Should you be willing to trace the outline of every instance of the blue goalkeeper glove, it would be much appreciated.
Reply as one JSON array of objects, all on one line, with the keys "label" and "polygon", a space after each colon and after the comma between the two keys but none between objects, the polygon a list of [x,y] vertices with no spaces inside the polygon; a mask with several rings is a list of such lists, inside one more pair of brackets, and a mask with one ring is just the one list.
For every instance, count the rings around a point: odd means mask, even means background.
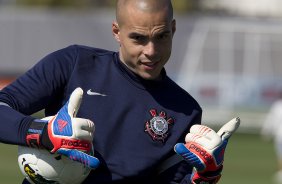
[{"label": "blue goalkeeper glove", "polygon": [[175,152],[184,158],[189,164],[195,168],[191,176],[191,182],[194,184],[198,184],[202,183],[209,184],[214,184],[218,182],[221,176],[221,172],[223,167],[224,155],[225,149],[227,145],[229,137],[236,131],[240,124],[240,118],[234,118],[223,126],[217,133],[213,130],[203,125],[193,125],[190,130],[190,133],[186,134],[185,140],[186,144],[181,143],[177,143],[174,148]]},{"label": "blue goalkeeper glove", "polygon": [[92,156],[94,153],[93,142],[93,136],[95,127],[93,122],[87,119],[77,118],[76,115],[79,109],[83,94],[83,90],[80,88],[76,88],[73,92],[70,97],[69,101],[63,106],[55,116],[44,118],[40,120],[36,119],[31,123],[26,137],[27,143],[30,147],[44,147],[52,153],[57,153],[66,156],[72,160],[77,161],[93,169],[97,168],[100,162],[96,157]]}]

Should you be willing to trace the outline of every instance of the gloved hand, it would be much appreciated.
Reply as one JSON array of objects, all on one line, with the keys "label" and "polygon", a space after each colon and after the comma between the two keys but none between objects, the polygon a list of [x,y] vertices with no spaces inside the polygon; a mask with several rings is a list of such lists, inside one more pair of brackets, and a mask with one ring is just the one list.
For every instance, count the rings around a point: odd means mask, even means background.
[{"label": "gloved hand", "polygon": [[83,90],[80,88],[76,88],[71,95],[69,100],[59,111],[55,116],[44,118],[40,120],[35,119],[30,125],[26,136],[27,144],[32,147],[43,147],[47,149],[52,153],[56,153],[61,154],[66,156],[72,160],[77,161],[93,169],[97,168],[99,164],[99,161],[96,157],[92,156],[94,152],[93,143],[92,145],[94,131],[95,127],[93,122],[87,119],[77,118],[76,115],[79,109],[81,102],[83,94]]},{"label": "gloved hand", "polygon": [[205,183],[208,184],[214,184],[218,182],[221,176],[221,172],[223,167],[224,154],[228,141],[230,137],[236,130],[240,124],[240,120],[238,117],[233,119],[224,125],[217,133],[213,130],[206,126],[202,125],[193,125],[190,130],[190,133],[186,134],[185,140],[186,144],[181,143],[177,143],[174,148],[175,152],[184,158],[189,164],[195,168],[192,174],[191,179],[192,183],[195,184]]}]

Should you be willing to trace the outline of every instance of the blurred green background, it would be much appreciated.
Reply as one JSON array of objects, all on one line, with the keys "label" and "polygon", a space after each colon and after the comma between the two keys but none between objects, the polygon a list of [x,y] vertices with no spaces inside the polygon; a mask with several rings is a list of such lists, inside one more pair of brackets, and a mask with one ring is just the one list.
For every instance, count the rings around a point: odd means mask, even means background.
[{"label": "blurred green background", "polygon": [[[276,160],[273,148],[273,144],[270,142],[264,142],[258,135],[254,134],[244,134],[236,133],[230,140],[226,153],[225,158],[224,169],[222,177],[219,183],[222,184],[270,184],[273,180],[272,176],[275,171],[276,167]],[[23,176],[20,171],[17,162],[17,146],[6,145],[4,144],[0,144],[0,148],[1,152],[0,154],[1,162],[0,173],[1,183],[6,184],[20,184],[23,178]]]}]

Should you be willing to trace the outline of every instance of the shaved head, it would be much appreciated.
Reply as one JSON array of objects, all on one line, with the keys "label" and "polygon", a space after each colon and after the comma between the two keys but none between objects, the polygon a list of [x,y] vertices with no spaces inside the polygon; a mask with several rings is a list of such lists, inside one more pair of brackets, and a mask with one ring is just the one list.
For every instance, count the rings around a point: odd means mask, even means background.
[{"label": "shaved head", "polygon": [[162,78],[161,71],[169,59],[171,54],[173,36],[176,30],[176,22],[173,16],[173,10],[171,0],[117,0],[116,13],[116,21],[113,21],[112,26],[112,34],[119,44],[119,57],[120,61],[136,74],[147,80],[159,80]]},{"label": "shaved head", "polygon": [[171,2],[171,0],[117,0],[116,11],[116,18],[117,22],[121,27],[122,23],[126,20],[126,17],[130,16],[129,11],[129,10],[140,11],[147,13],[155,13],[161,11],[167,12],[167,15],[170,20],[174,19],[173,18],[173,10]]}]

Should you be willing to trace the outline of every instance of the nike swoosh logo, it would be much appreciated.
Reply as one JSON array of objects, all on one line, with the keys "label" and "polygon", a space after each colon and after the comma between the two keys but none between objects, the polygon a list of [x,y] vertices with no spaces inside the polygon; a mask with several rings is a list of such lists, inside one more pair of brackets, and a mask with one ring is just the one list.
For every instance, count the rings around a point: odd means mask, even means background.
[{"label": "nike swoosh logo", "polygon": [[90,89],[87,91],[88,96],[89,95],[96,96],[107,96],[107,95],[96,92],[95,92]]}]

